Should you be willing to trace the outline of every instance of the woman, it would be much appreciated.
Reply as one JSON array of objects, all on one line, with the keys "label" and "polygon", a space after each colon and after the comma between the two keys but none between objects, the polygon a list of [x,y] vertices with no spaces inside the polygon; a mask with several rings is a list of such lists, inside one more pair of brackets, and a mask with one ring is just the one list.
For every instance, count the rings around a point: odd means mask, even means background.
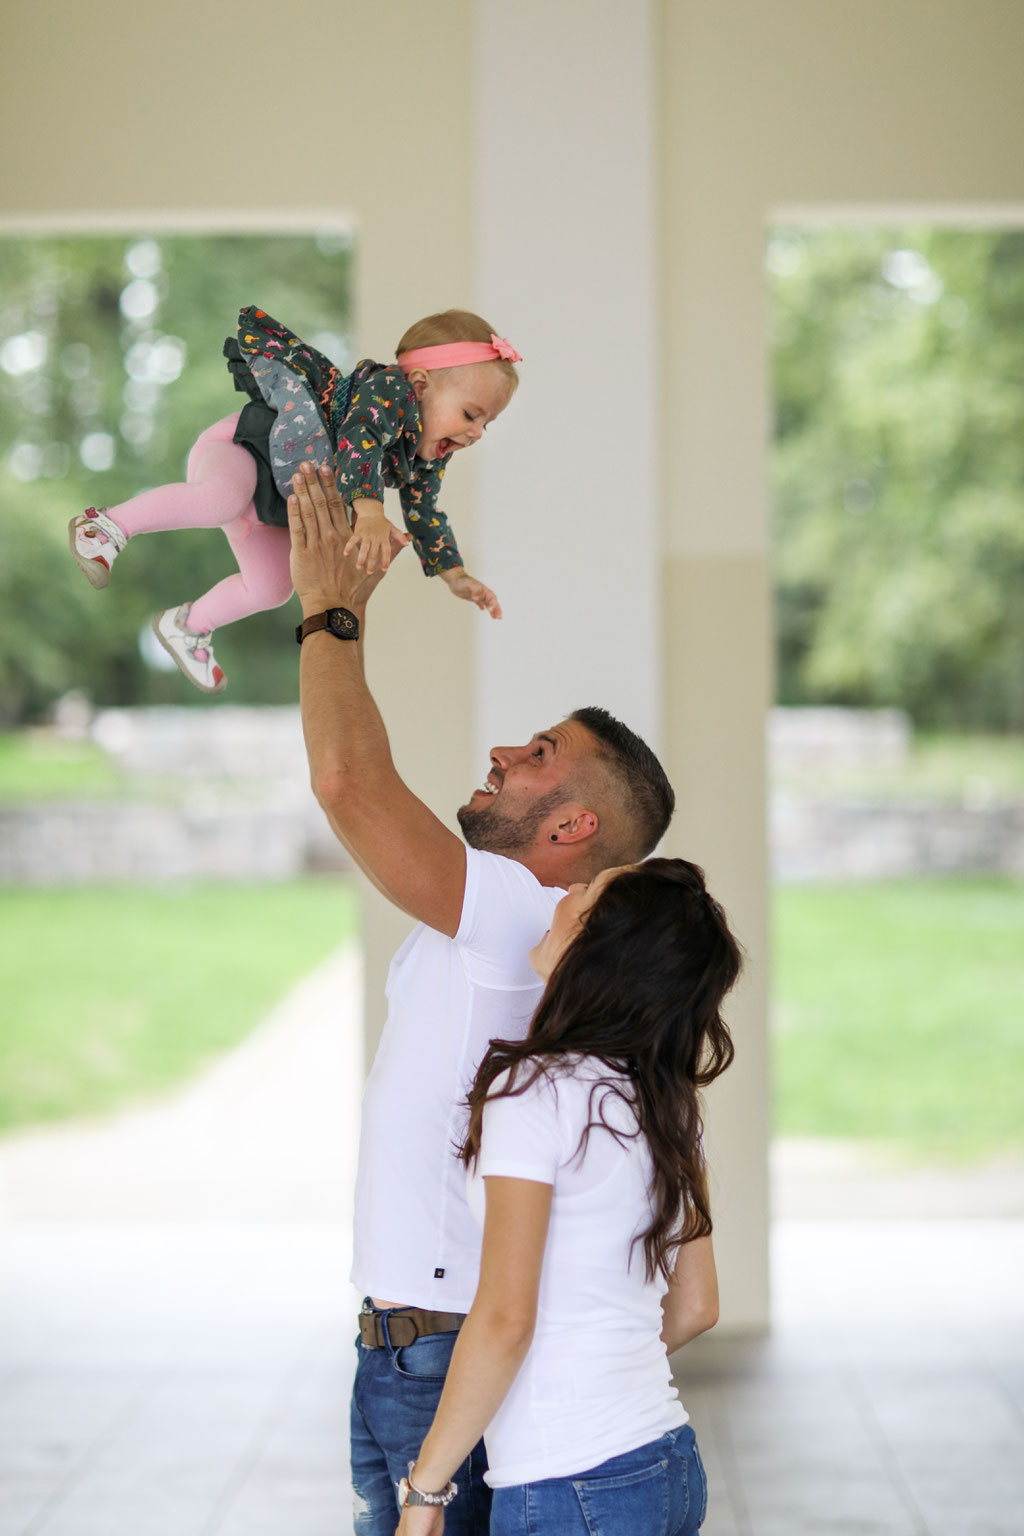
[{"label": "woman", "polygon": [[653,859],[570,888],[530,961],[547,986],[525,1041],[491,1043],[469,1095],[470,1119],[463,1155],[470,1171],[470,1205],[483,1221],[481,1272],[476,1298],[459,1335],[435,1421],[399,1490],[402,1512],[397,1536],[438,1536],[452,1491],[450,1477],[485,1429],[493,1494],[490,1536],[691,1536],[705,1517],[706,1481],[692,1430],[671,1381],[667,1355],[717,1320],[717,1295],[697,1090],[726,1070],[734,1049],[719,1010],[740,969],[740,952],[699,868],[682,860]]}]

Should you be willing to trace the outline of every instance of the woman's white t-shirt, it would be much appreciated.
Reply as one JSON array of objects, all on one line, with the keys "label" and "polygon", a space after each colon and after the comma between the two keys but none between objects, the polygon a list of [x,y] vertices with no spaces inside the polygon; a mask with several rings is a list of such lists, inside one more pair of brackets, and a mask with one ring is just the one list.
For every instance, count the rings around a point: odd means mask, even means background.
[{"label": "woman's white t-shirt", "polygon": [[[480,1158],[468,1178],[469,1207],[482,1226],[487,1176],[505,1176],[552,1184],[551,1216],[540,1285],[537,1323],[531,1346],[509,1392],[485,1434],[489,1465],[486,1481],[494,1488],[578,1474],[688,1422],[674,1386],[661,1337],[664,1278],[647,1281],[642,1243],[632,1241],[650,1222],[651,1158],[631,1107],[599,1079],[630,1086],[593,1057],[571,1058],[571,1075],[543,1076],[523,1094],[488,1102],[483,1115]],[[599,1124],[592,1129],[584,1153],[577,1152],[586,1125],[602,1117],[623,1136],[622,1140]]]}]

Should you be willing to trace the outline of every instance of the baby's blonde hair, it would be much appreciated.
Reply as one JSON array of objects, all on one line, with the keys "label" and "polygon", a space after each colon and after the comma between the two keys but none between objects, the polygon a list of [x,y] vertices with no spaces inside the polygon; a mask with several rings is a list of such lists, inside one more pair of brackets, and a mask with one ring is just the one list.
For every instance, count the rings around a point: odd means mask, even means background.
[{"label": "baby's blonde hair", "polygon": [[[477,314],[461,309],[450,309],[421,318],[406,330],[396,349],[396,357],[404,352],[426,347],[464,341],[489,342],[495,329]],[[511,395],[516,390],[519,380],[515,365],[506,358],[496,358],[493,364],[501,370]]]}]

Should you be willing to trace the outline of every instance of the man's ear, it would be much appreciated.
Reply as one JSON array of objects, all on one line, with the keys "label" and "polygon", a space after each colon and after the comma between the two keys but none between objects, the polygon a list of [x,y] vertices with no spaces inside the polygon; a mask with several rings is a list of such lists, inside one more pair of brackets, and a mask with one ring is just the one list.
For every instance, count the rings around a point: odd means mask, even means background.
[{"label": "man's ear", "polygon": [[585,807],[570,804],[561,808],[557,814],[556,823],[549,832],[549,841],[567,845],[583,842],[597,833],[599,825],[597,814]]}]

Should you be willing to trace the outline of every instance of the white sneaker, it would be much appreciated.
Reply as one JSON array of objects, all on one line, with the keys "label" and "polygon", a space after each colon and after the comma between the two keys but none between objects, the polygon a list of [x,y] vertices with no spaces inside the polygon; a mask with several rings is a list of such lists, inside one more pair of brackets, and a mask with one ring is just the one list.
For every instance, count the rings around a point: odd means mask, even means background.
[{"label": "white sneaker", "polygon": [[221,693],[227,686],[227,679],[215,659],[211,645],[212,631],[198,633],[186,628],[191,605],[187,603],[175,609],[164,610],[153,617],[152,628],[157,638],[185,675],[197,688],[206,693]]},{"label": "white sneaker", "polygon": [[70,549],[78,565],[95,589],[105,588],[109,583],[112,564],[127,543],[128,537],[102,509],[90,508],[71,519],[68,528]]}]

